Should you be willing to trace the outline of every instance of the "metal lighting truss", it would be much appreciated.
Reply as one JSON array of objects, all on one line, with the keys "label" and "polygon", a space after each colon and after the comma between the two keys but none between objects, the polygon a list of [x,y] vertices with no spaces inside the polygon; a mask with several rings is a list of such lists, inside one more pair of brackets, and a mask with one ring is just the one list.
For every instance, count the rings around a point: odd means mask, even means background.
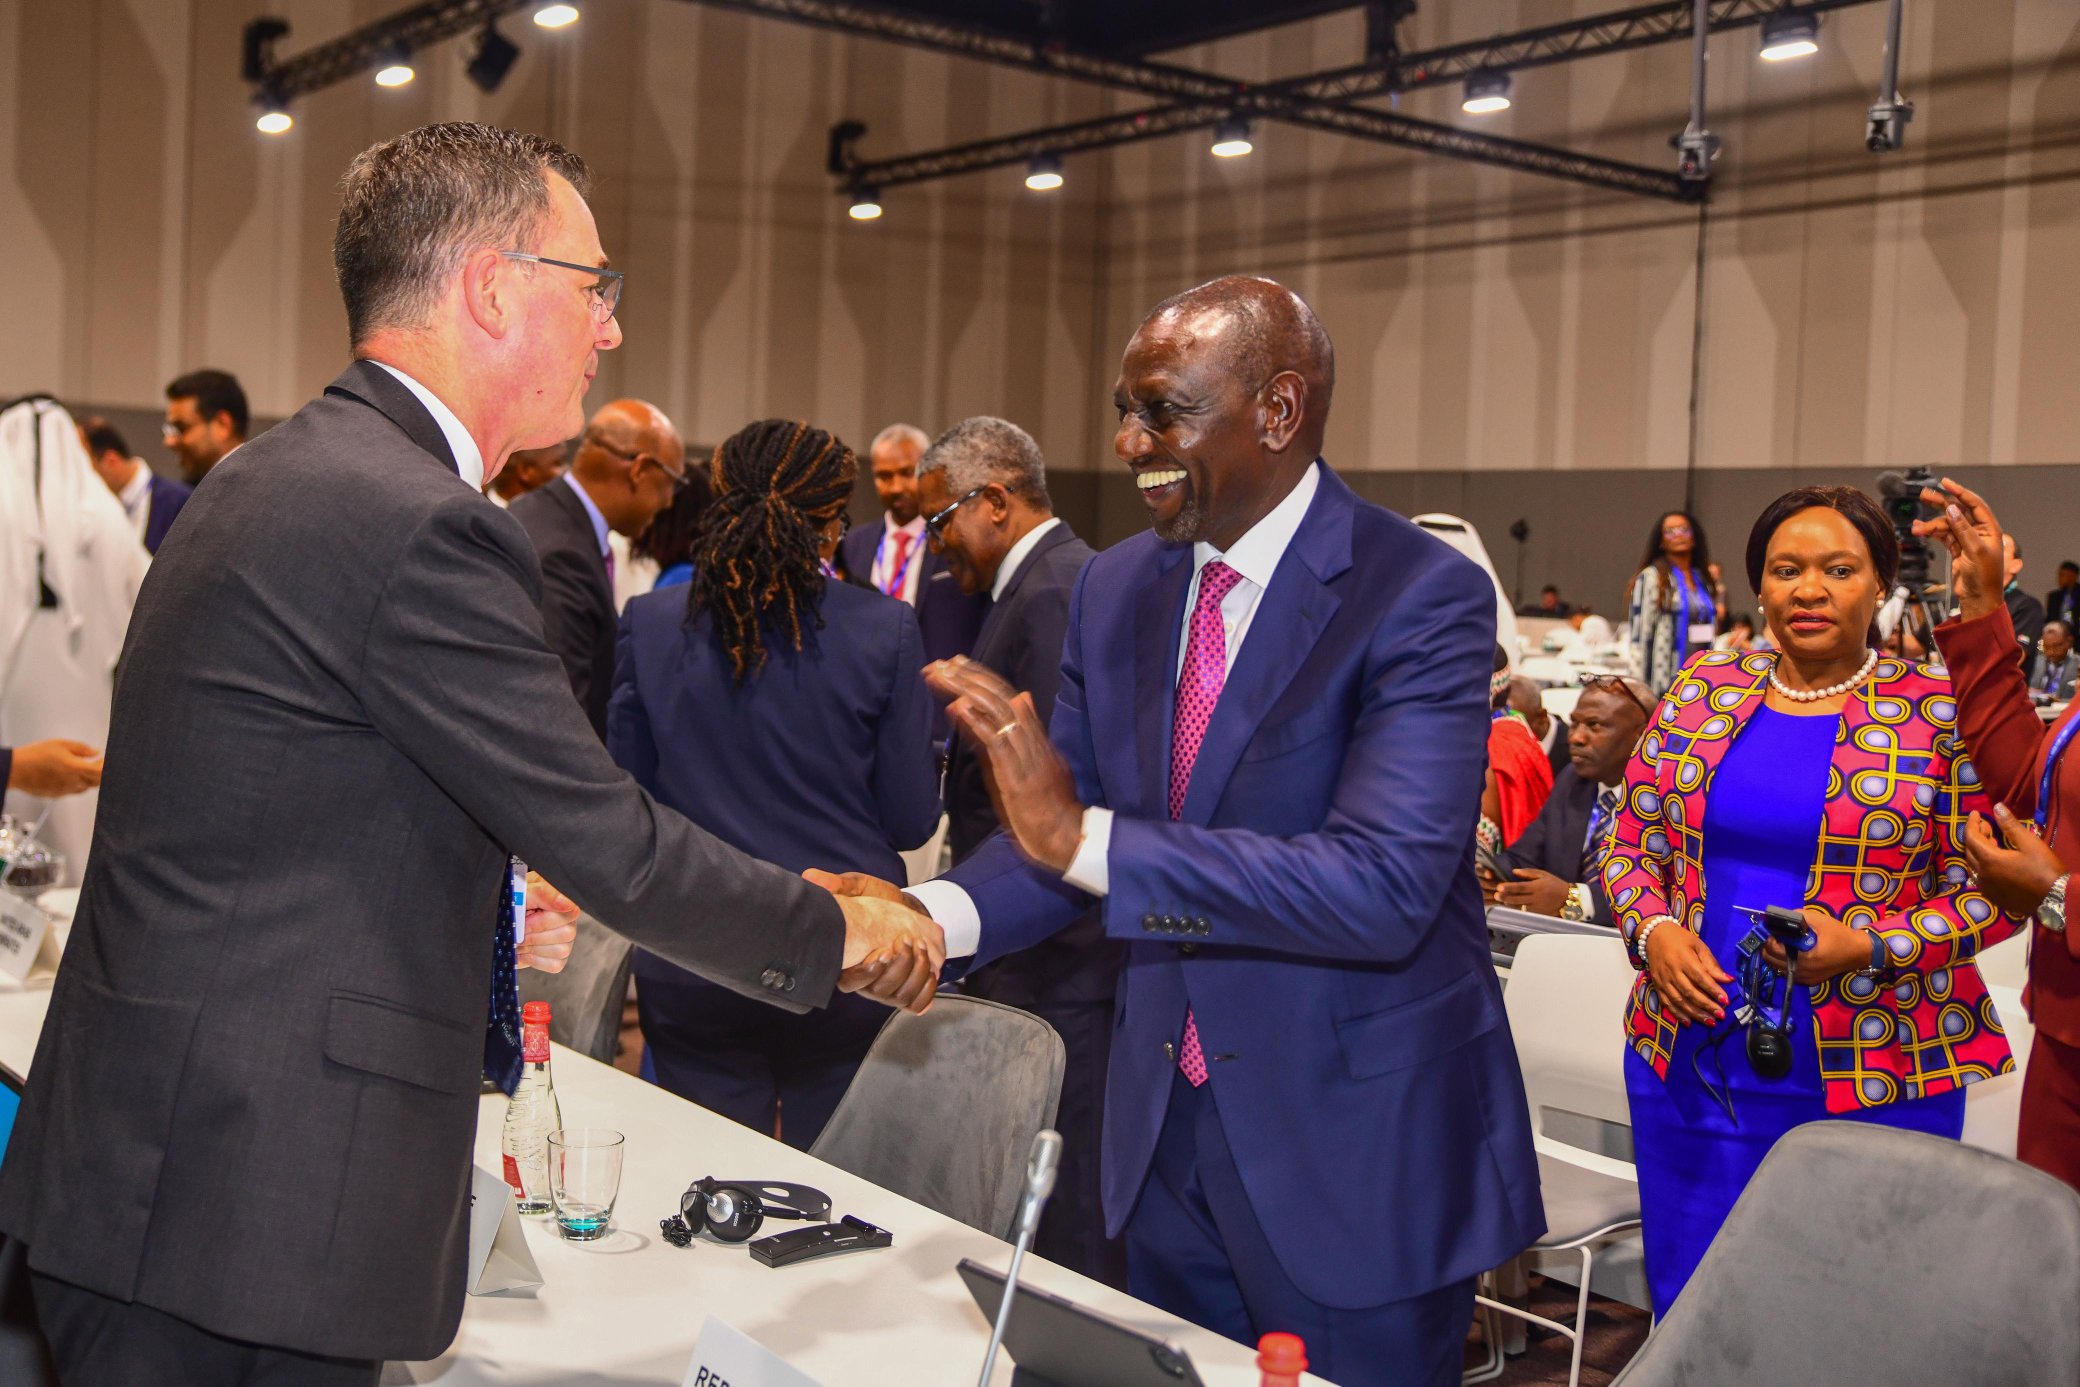
[{"label": "metal lighting truss", "polygon": [[[1399,53],[1388,43],[1378,60],[1270,83],[1256,83],[1170,64],[1084,53],[1047,40],[970,28],[957,22],[892,12],[853,0],[689,0],[723,10],[795,22],[1159,97],[1164,104],[1106,117],[873,162],[855,161],[848,140],[832,170],[848,185],[912,183],[1026,160],[1036,154],[1100,149],[1205,127],[1235,115],[1257,116],[1638,194],[1688,201],[1702,196],[1702,186],[1671,173],[1534,143],[1485,135],[1354,104],[1367,98],[1460,80],[1474,72],[1535,67],[1691,37],[1694,0],[1672,0],[1421,52]],[[255,82],[256,91],[286,102],[391,62],[400,48],[414,52],[482,25],[537,0],[428,0],[280,62],[267,61]],[[1711,32],[1755,25],[1784,6],[1782,0],[1708,0]],[[1818,13],[1871,0],[1802,0],[1797,9]]]}]

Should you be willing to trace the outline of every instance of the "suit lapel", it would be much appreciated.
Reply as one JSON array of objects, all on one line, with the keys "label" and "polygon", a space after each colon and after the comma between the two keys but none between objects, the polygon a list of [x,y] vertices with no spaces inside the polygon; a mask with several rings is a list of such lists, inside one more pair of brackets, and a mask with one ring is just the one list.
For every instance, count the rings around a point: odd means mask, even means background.
[{"label": "suit lapel", "polygon": [[585,550],[593,555],[594,563],[590,571],[596,580],[596,595],[602,595],[608,611],[613,609],[612,583],[607,572],[605,556],[598,551],[598,534],[584,505],[574,493],[573,488],[577,483],[563,477],[543,488],[566,517],[573,529],[573,535],[580,538]]},{"label": "suit lapel", "polygon": [[355,399],[375,409],[403,430],[416,445],[459,476],[459,467],[440,426],[418,398],[382,366],[368,360],[356,360],[326,389],[325,394]]},{"label": "suit lapel", "polygon": [[988,664],[982,653],[993,649],[995,639],[1006,618],[1002,615],[1012,608],[1018,594],[1029,575],[1038,567],[1043,555],[1053,548],[1074,538],[1067,522],[1062,522],[1042,536],[1008,580],[1001,594],[992,599],[977,637],[974,657]]},{"label": "suit lapel", "polygon": [[1351,518],[1355,498],[1323,466],[1318,492],[1250,620],[1244,641],[1217,702],[1192,771],[1182,816],[1184,822],[1208,823],[1232,772],[1267,713],[1290,685],[1341,603],[1326,582],[1349,567]]},{"label": "suit lapel", "polygon": [[1159,551],[1157,577],[1136,593],[1134,622],[1136,762],[1140,773],[1140,813],[1167,818],[1167,791],[1176,690],[1176,658],[1186,597],[1194,571],[1189,545]]}]

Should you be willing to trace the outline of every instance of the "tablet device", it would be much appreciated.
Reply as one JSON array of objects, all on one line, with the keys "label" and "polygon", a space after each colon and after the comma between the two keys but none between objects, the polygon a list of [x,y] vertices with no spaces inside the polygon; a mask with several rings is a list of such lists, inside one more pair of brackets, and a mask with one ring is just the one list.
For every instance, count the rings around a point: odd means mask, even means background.
[{"label": "tablet device", "polygon": [[[1002,1345],[1015,1366],[1013,1387],[1204,1387],[1184,1349],[1045,1291],[1020,1284]],[[1004,1289],[1004,1274],[963,1258],[956,1268],[985,1316],[993,1325]]]}]

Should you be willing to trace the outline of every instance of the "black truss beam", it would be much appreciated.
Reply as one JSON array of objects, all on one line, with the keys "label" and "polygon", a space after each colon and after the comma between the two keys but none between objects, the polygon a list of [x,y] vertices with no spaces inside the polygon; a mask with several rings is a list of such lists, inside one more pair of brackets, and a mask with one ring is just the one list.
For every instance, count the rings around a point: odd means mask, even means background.
[{"label": "black truss beam", "polygon": [[262,91],[286,101],[324,89],[384,64],[399,47],[414,53],[521,8],[530,0],[430,0],[366,25],[264,69],[256,85]]},{"label": "black truss beam", "polygon": [[1168,106],[1155,113],[1133,113],[1092,119],[1000,139],[984,140],[881,161],[852,161],[835,170],[848,187],[856,184],[879,190],[1023,163],[1042,153],[1066,154],[1112,148],[1214,126],[1229,116],[1230,106],[1225,102]]}]

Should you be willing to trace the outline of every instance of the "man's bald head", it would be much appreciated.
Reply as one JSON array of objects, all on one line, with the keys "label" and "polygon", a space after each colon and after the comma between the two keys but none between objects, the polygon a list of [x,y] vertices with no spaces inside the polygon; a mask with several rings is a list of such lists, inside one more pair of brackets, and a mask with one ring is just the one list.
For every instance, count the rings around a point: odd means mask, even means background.
[{"label": "man's bald head", "polygon": [[620,399],[603,406],[590,418],[572,461],[571,470],[613,529],[631,538],[639,536],[657,514],[669,505],[685,473],[684,445],[676,428],[660,408],[640,399]]},{"label": "man's bald head", "polygon": [[1506,688],[1507,707],[1525,718],[1534,734],[1543,739],[1550,724],[1550,715],[1544,707],[1539,686],[1527,676],[1519,674],[1511,677]]},{"label": "man's bald head", "polygon": [[1159,323],[1210,343],[1244,387],[1254,392],[1282,372],[1294,372],[1307,383],[1309,420],[1314,430],[1314,451],[1319,451],[1321,432],[1325,427],[1336,377],[1333,344],[1311,307],[1294,292],[1268,278],[1234,275],[1212,280],[1164,300],[1148,315],[1143,328]]}]

